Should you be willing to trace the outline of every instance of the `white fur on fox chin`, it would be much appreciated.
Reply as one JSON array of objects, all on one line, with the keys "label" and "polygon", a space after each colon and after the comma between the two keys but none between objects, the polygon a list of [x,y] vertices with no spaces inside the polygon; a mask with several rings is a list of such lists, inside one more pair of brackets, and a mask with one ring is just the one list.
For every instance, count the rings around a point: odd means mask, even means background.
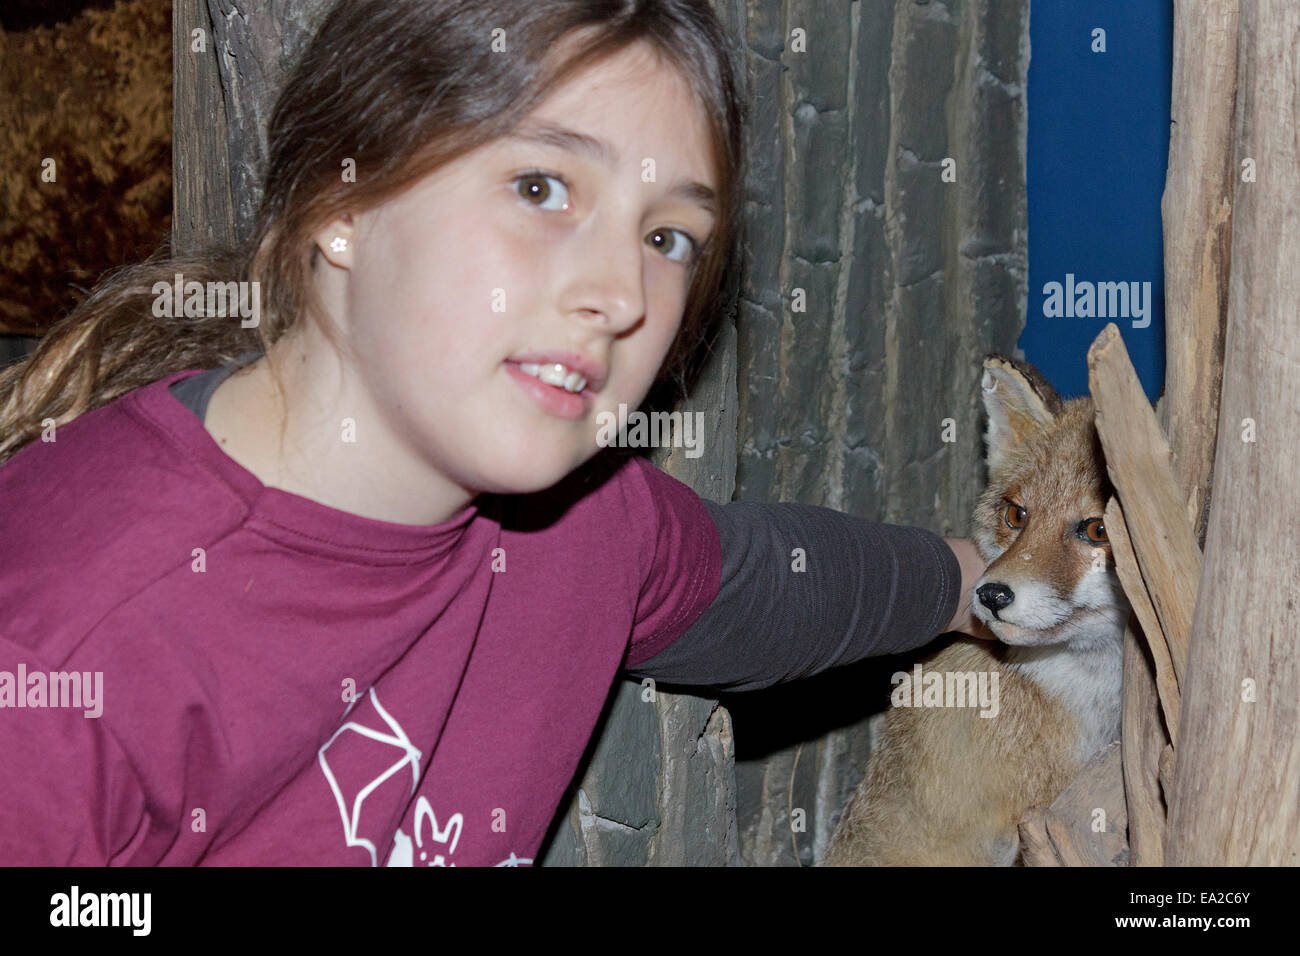
[{"label": "white fur on fox chin", "polygon": [[[1060,716],[1042,728],[1045,735],[1035,746],[1063,740],[1063,732],[1071,736],[1067,760],[1077,767],[1120,735],[1123,626],[1129,610],[1112,567],[1091,567],[1070,596],[1077,606],[1073,618],[1048,639],[1060,636],[1058,642],[1034,645],[1006,645],[1000,657],[1010,680],[1036,684]],[[935,865],[948,860],[1002,866],[1012,865],[1020,850],[1015,827],[976,828],[936,840],[934,832],[910,833],[906,829],[920,807],[900,767],[899,739],[891,736],[888,722],[885,737],[869,764],[866,776],[845,808],[821,865],[905,864],[912,861]],[[962,804],[970,794],[948,787],[931,795],[940,803]],[[936,730],[932,720],[912,726]],[[1062,724],[1059,717],[1069,717],[1069,724]]]},{"label": "white fur on fox chin", "polygon": [[[1086,758],[1119,736],[1121,708],[1118,689],[1121,683],[1123,630],[1129,606],[1112,565],[1090,567],[1075,587],[1069,602],[1060,600],[1046,585],[1020,582],[1016,588],[1017,616],[997,619],[976,599],[972,603],[974,613],[1009,647],[1005,661],[1063,703],[1080,722],[1080,757]],[[1027,634],[1024,642],[1002,624],[1039,632],[1060,626],[1069,618],[1071,607],[1089,609],[1061,629],[1059,642],[1038,644],[1039,637]],[[991,532],[976,533],[977,548],[990,565],[1006,551],[998,546]]]}]

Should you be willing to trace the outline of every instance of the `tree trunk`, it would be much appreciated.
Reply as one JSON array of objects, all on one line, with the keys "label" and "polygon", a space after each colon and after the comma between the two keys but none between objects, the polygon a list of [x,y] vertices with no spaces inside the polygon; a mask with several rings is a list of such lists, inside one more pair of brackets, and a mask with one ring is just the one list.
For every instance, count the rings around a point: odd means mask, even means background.
[{"label": "tree trunk", "polygon": [[[963,537],[984,482],[978,381],[986,351],[1014,352],[1028,302],[1025,173],[1029,0],[971,0],[922,4],[907,0],[747,0],[744,36],[753,83],[745,272],[738,320],[740,397],[738,499],[819,504],[878,521],[917,525]],[[750,865],[810,865],[823,854],[842,808],[863,774],[896,662],[875,660],[783,686],[723,698],[735,721],[741,856]]]},{"label": "tree trunk", "polygon": [[1243,5],[1239,24],[1236,176],[1254,166],[1257,180],[1236,183],[1233,212],[1231,269],[1222,395],[1204,565],[1194,619],[1181,719],[1183,741],[1177,752],[1165,856],[1170,865],[1300,864],[1300,659],[1295,635],[1300,556],[1294,530],[1300,523],[1300,497],[1294,491],[1300,459],[1294,440],[1300,429],[1300,316],[1295,305],[1300,299],[1300,214],[1295,191],[1300,178],[1300,98],[1294,66],[1300,59],[1300,9],[1290,0],[1260,0]]}]

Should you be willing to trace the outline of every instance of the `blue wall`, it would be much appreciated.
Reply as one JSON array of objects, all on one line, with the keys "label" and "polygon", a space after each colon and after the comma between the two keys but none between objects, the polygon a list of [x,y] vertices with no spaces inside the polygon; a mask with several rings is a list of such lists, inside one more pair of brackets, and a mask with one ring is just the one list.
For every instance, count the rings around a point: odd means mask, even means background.
[{"label": "blue wall", "polygon": [[[1124,306],[1117,290],[1100,298],[1083,283],[1138,283],[1137,289],[1149,288],[1148,316],[1140,320],[1130,300],[1127,317],[1115,318],[1147,395],[1153,402],[1164,388],[1164,330],[1161,202],[1168,154],[1172,41],[1172,0],[1032,0],[1030,15],[1031,53],[1028,92],[1028,315],[1019,346],[1065,397],[1088,393],[1086,351],[1094,337],[1112,319],[1100,317],[1098,307]],[[1095,28],[1105,30],[1105,52],[1093,52]],[[1092,297],[1094,316],[1071,315],[1079,305],[1085,312]],[[1066,302],[1067,276],[1073,276],[1073,302]],[[1055,281],[1062,289],[1054,296],[1044,288]]]}]

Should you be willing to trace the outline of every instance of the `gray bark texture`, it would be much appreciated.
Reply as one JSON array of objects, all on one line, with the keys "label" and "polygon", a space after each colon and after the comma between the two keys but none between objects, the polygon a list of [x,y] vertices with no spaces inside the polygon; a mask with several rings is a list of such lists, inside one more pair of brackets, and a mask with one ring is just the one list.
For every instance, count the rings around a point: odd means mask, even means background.
[{"label": "gray bark texture", "polygon": [[[706,412],[705,455],[695,459],[659,448],[655,462],[711,500],[797,501],[962,536],[983,481],[977,381],[985,351],[1013,352],[1026,312],[1025,94],[1030,0],[711,0],[742,51],[750,109],[744,277],[735,316],[725,318],[710,362],[681,410]],[[857,665],[793,684],[718,701],[620,681],[540,857],[543,865],[809,865],[819,857],[870,753],[869,725],[885,699],[887,670]],[[329,3],[318,0],[176,0],[176,241],[179,249],[207,239],[247,238],[260,192],[266,121],[285,75]],[[195,26],[211,30],[207,57],[186,53]]]},{"label": "gray bark texture", "polygon": [[[978,382],[984,352],[1012,352],[1024,323],[1027,299],[1027,229],[1025,187],[1029,0],[951,0],[947,2],[786,0],[746,3],[745,30],[753,109],[746,265],[738,321],[739,437],[737,499],[819,504],[869,518],[963,537],[983,482]],[[782,687],[728,698],[737,742],[738,827],[742,861],[747,865],[809,865],[821,857],[842,807],[863,773],[871,748],[870,713],[883,707],[891,665],[869,662]],[[795,52],[795,30],[806,36],[806,52]],[[943,168],[950,158],[956,181],[944,182]],[[943,441],[944,419],[952,419],[951,442]]]}]

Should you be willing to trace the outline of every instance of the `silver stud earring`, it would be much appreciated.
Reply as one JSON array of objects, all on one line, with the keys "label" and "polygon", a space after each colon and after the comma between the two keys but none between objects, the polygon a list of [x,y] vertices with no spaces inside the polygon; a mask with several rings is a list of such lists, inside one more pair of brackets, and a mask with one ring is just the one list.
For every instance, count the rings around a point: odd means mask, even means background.
[{"label": "silver stud earring", "polygon": [[346,250],[348,246],[348,243],[346,239],[341,237],[335,237],[331,243],[331,249],[336,252],[340,253]]}]

